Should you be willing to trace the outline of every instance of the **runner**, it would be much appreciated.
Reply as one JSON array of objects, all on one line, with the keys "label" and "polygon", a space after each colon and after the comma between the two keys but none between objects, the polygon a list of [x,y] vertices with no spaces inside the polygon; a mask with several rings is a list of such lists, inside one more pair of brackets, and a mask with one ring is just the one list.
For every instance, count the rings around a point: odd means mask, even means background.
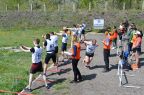
[{"label": "runner", "polygon": [[62,37],[62,45],[61,49],[63,58],[62,61],[64,61],[64,51],[68,50],[67,49],[68,38],[68,34],[67,33],[68,29],[64,28],[66,29],[63,29],[63,33],[62,34],[56,33],[57,35],[61,35]]},{"label": "runner", "polygon": [[82,25],[77,24],[78,36],[78,41],[82,42],[82,34],[83,28],[82,30]]},{"label": "runner", "polygon": [[84,23],[82,23],[81,28],[82,28],[81,37],[82,42],[85,41],[85,34],[86,24]]},{"label": "runner", "polygon": [[78,35],[78,26],[74,24],[73,27],[74,28],[66,28],[70,30],[72,35],[71,38],[71,49],[73,47],[74,41],[77,41]]},{"label": "runner", "polygon": [[110,37],[108,32],[105,32],[105,38],[102,42],[104,46],[103,45],[104,50],[103,51],[104,57],[105,67],[103,72],[108,72],[110,70],[109,67],[109,59],[110,53],[110,49],[112,42],[112,38]]},{"label": "runner", "polygon": [[[32,63],[30,71],[29,80],[29,84],[27,88],[25,88],[25,90],[30,92],[33,90],[31,88],[32,84],[33,74],[36,74],[38,72],[42,72],[43,71],[41,59],[42,53],[42,49],[39,45],[40,41],[39,39],[34,39],[33,43],[34,45],[34,47],[32,48],[24,46],[20,46],[21,49],[26,52],[31,52],[32,54]],[[46,88],[50,88],[49,87],[46,82],[45,80],[46,85],[45,83]]]},{"label": "runner", "polygon": [[96,40],[91,40],[93,41],[85,41],[83,42],[87,45],[86,50],[86,55],[83,61],[83,63],[87,64],[86,65],[86,67],[90,68],[89,64],[90,64],[92,60],[94,55],[95,49],[98,45]]},{"label": "runner", "polygon": [[56,62],[56,58],[55,51],[54,43],[50,38],[50,34],[47,34],[43,37],[45,41],[43,42],[43,46],[46,50],[47,53],[45,58],[44,71],[44,76],[46,76],[46,73],[49,61],[50,61],[51,58],[54,64],[54,66],[56,66],[58,72],[58,67]]},{"label": "runner", "polygon": [[53,32],[51,32],[50,35],[50,39],[54,42],[55,52],[56,58],[57,60],[56,59],[58,65],[58,36],[53,34],[55,33]]}]

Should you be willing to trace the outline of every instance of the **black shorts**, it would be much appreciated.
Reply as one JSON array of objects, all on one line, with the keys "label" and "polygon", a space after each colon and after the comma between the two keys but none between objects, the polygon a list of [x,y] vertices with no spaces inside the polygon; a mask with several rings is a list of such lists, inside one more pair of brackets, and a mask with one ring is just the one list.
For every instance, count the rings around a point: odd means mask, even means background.
[{"label": "black shorts", "polygon": [[58,53],[58,46],[56,46],[55,49],[55,53]]},{"label": "black shorts", "polygon": [[86,51],[86,56],[91,57],[95,56],[94,55],[94,53],[87,53]]},{"label": "black shorts", "polygon": [[30,73],[34,74],[38,72],[42,72],[43,71],[42,62],[38,62],[40,63],[32,63],[30,70]]},{"label": "black shorts", "polygon": [[67,43],[62,43],[62,51],[66,51],[67,49]]},{"label": "black shorts", "polygon": [[85,34],[85,30],[83,29],[81,33],[81,34]]},{"label": "black shorts", "polygon": [[48,64],[50,60],[51,58],[53,62],[56,63],[56,54],[54,53],[47,53],[45,60],[45,63]]}]

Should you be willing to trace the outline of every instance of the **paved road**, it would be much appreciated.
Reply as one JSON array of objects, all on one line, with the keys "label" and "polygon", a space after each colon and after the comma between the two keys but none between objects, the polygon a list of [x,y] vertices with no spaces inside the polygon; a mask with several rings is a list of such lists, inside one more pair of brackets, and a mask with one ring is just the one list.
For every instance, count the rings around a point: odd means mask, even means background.
[{"label": "paved road", "polygon": [[[119,59],[115,56],[116,50],[111,50],[111,54],[110,61],[111,71],[107,73],[104,73],[102,72],[104,67],[103,55],[103,51],[102,44],[101,42],[104,36],[103,34],[88,34],[87,37],[87,39],[97,39],[98,41],[99,46],[96,50],[95,52],[95,56],[91,64],[91,69],[85,68],[83,63],[82,65],[82,60],[79,61],[79,67],[84,79],[84,81],[76,84],[69,83],[73,78],[73,73],[71,68],[71,64],[63,64],[59,67],[63,70],[60,75],[48,72],[49,76],[47,77],[49,78],[56,81],[55,82],[51,82],[52,86],[50,90],[46,90],[43,86],[43,82],[39,81],[38,80],[35,84],[34,82],[33,88],[38,88],[34,90],[37,90],[40,92],[40,95],[143,95],[144,91],[144,69],[143,65],[139,70],[135,71],[127,71],[126,74],[131,75],[135,75],[134,77],[128,76],[127,76],[129,84],[126,85],[130,85],[139,86],[142,87],[139,89],[135,88],[131,88],[119,87],[119,82],[117,74],[117,66],[116,64],[118,60]],[[144,65],[144,55],[141,55],[141,64]],[[85,50],[84,49],[81,53],[81,59],[83,58],[85,54]],[[144,50],[144,49],[142,50],[143,52]]]}]

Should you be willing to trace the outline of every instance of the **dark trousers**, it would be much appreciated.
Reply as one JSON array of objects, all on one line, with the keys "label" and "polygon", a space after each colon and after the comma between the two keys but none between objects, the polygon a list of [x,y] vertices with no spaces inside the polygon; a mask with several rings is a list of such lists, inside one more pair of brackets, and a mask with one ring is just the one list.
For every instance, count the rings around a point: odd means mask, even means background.
[{"label": "dark trousers", "polygon": [[109,68],[109,62],[110,50],[108,49],[104,49],[103,54],[104,56],[105,68],[106,69],[108,70]]},{"label": "dark trousers", "polygon": [[78,65],[78,61],[80,61],[76,59],[72,59],[72,64],[74,75],[74,81],[77,81],[77,77],[79,81],[80,79],[81,81],[82,77],[81,74],[77,66]]},{"label": "dark trousers", "polygon": [[113,47],[117,47],[117,39],[116,37],[113,41]]},{"label": "dark trousers", "polygon": [[132,52],[132,47],[133,43],[129,42],[128,45],[128,52],[130,55],[131,50]]}]

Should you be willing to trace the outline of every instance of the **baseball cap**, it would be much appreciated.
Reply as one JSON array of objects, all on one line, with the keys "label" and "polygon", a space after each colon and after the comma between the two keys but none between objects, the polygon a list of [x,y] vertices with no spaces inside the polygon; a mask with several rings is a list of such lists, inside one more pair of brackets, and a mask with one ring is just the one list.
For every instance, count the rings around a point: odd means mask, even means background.
[{"label": "baseball cap", "polygon": [[140,31],[137,31],[133,34],[140,35],[141,35]]}]

